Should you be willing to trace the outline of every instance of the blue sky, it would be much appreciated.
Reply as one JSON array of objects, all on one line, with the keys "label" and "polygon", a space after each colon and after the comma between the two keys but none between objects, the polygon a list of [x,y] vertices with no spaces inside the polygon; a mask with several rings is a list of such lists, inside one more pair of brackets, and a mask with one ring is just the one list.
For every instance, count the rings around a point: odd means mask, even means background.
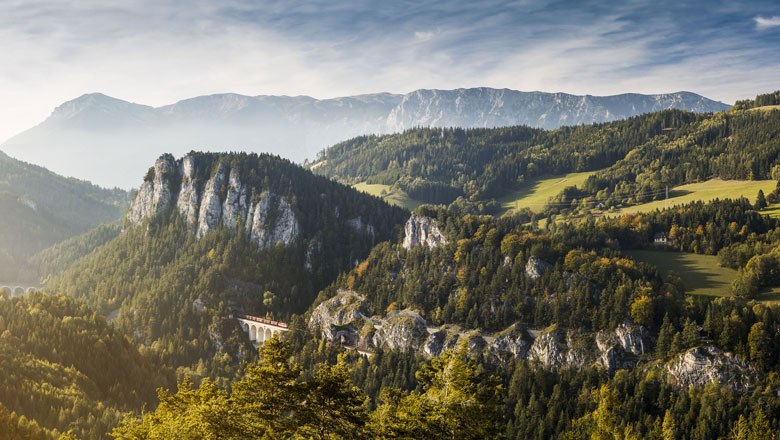
[{"label": "blue sky", "polygon": [[385,91],[403,93],[420,88],[450,88],[483,86],[602,95],[626,92],[655,93],[687,90],[727,102],[780,88],[780,1],[457,1],[439,2],[343,1],[139,0],[130,2],[5,0],[0,3],[0,37],[4,58],[0,79],[0,141],[41,121],[57,104],[88,92],[98,91],[131,101],[158,106],[200,94],[219,93],[311,95],[319,98]]}]

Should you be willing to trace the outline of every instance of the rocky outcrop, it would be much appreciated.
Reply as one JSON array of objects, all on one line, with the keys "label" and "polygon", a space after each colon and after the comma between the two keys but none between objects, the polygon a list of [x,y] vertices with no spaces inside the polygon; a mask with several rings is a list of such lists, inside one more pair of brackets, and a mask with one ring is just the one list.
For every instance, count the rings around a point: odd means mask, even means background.
[{"label": "rocky outcrop", "polygon": [[530,279],[535,280],[540,278],[546,273],[552,270],[553,266],[549,263],[536,256],[531,256],[528,260],[525,269],[526,274]]},{"label": "rocky outcrop", "polygon": [[285,198],[269,192],[263,192],[251,213],[251,217],[247,224],[250,228],[249,233],[252,240],[260,245],[260,249],[268,249],[278,244],[289,246],[299,235],[299,223],[293,211],[289,201]]},{"label": "rocky outcrop", "polygon": [[216,172],[207,182],[203,191],[202,201],[199,212],[197,228],[197,236],[200,238],[217,228],[222,218],[223,210],[223,206],[220,195],[221,190],[227,179],[228,168],[225,163],[220,163]]},{"label": "rocky outcrop", "polygon": [[[185,156],[182,160],[178,170],[181,177],[181,185],[179,195],[177,202],[177,209],[181,214],[187,224],[193,226],[198,224],[200,200],[197,188],[195,184],[195,159],[191,156]],[[138,224],[138,221],[133,222]]]},{"label": "rocky outcrop", "polygon": [[518,359],[527,359],[532,342],[531,338],[527,333],[516,326],[513,326],[508,329],[495,336],[492,343],[488,344],[488,351],[493,355],[500,358],[511,357]]},{"label": "rocky outcrop", "polygon": [[413,213],[405,225],[405,235],[402,246],[406,249],[410,249],[415,246],[422,245],[432,248],[442,245],[447,244],[447,239],[439,229],[438,222],[434,219]]},{"label": "rocky outcrop", "polygon": [[588,334],[580,333],[573,331],[564,331],[556,326],[552,326],[538,334],[529,351],[528,359],[538,363],[545,367],[555,370],[555,369],[572,367],[579,368],[595,362],[594,356],[598,355],[595,349],[592,336]]},{"label": "rocky outcrop", "polygon": [[[141,223],[144,219],[154,217],[174,207],[197,237],[201,238],[221,226],[238,231],[243,224],[243,231],[262,251],[278,245],[290,246],[300,235],[300,225],[291,200],[285,197],[266,190],[256,194],[258,190],[250,187],[242,181],[239,168],[234,168],[227,162],[219,161],[206,181],[199,181],[195,157],[188,155],[177,162],[171,155],[164,155],[157,160],[133,202],[127,216],[127,224],[132,226]],[[364,233],[374,235],[373,226],[363,225],[361,220],[361,227]]]},{"label": "rocky outcrop", "polygon": [[127,219],[130,224],[137,224],[147,217],[152,217],[166,211],[172,204],[174,195],[172,189],[173,181],[178,175],[177,166],[173,157],[169,155],[164,155],[157,160],[138,192],[130,207],[127,215]]},{"label": "rocky outcrop", "polygon": [[309,321],[309,327],[313,330],[318,332],[326,339],[339,342],[346,345],[357,345],[360,338],[359,331],[365,322],[370,322],[368,315],[369,305],[365,298],[353,291],[345,290],[340,290],[335,296],[321,303],[315,308]]},{"label": "rocky outcrop", "polygon": [[666,369],[674,382],[683,387],[701,386],[713,382],[731,388],[736,391],[743,392],[749,389],[753,383],[754,372],[748,363],[731,353],[727,353],[712,345],[705,345],[690,349],[680,354],[667,365]]},{"label": "rocky outcrop", "polygon": [[569,330],[553,326],[541,331],[528,329],[522,324],[515,324],[497,333],[487,333],[474,329],[466,330],[454,325],[432,326],[418,312],[408,309],[390,312],[385,316],[370,316],[370,307],[365,297],[353,291],[340,290],[336,295],[316,307],[309,321],[309,327],[331,341],[369,351],[378,349],[404,351],[416,351],[428,357],[439,356],[445,351],[465,344],[470,353],[485,355],[500,361],[515,359],[528,360],[538,366],[552,370],[600,365],[611,373],[619,369],[634,367],[641,356],[651,350],[651,340],[645,328],[629,323],[622,324],[612,331],[603,331],[598,333]]},{"label": "rocky outcrop", "polygon": [[603,352],[613,346],[618,347],[628,353],[638,356],[647,353],[650,348],[650,341],[649,334],[644,327],[635,325],[628,323],[621,323],[615,330],[610,332],[604,331],[598,333],[596,339],[599,350]]},{"label": "rocky outcrop", "polygon": [[376,331],[373,336],[373,346],[379,348],[402,351],[413,350],[418,350],[426,340],[428,336],[426,322],[417,312],[410,310],[403,310],[388,314],[376,327]]}]

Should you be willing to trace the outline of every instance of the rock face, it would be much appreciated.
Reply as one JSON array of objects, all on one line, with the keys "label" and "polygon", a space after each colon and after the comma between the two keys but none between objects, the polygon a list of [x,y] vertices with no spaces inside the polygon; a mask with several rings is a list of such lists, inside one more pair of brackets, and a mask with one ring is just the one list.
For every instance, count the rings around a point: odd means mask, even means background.
[{"label": "rock face", "polygon": [[612,332],[601,331],[596,336],[596,343],[601,355],[596,362],[611,372],[624,368],[632,368],[636,363],[637,357],[646,353],[650,350],[651,342],[649,334],[644,327],[626,323],[622,323]]},{"label": "rock face", "polygon": [[711,344],[692,348],[679,355],[667,365],[667,371],[676,383],[683,387],[700,386],[713,382],[729,387],[739,392],[745,391],[751,387],[753,374],[752,370],[746,362],[731,353],[726,353]]},{"label": "rock face", "polygon": [[652,342],[646,328],[629,323],[620,324],[615,330],[596,333],[562,329],[555,325],[540,331],[530,330],[519,324],[515,324],[497,333],[484,333],[477,330],[464,330],[454,325],[432,326],[417,312],[409,309],[391,312],[384,317],[371,315],[370,306],[365,297],[353,291],[340,290],[335,296],[318,305],[314,310],[308,326],[328,340],[367,351],[378,350],[416,351],[428,357],[439,356],[446,350],[465,344],[471,354],[483,354],[498,360],[520,359],[530,361],[540,367],[553,370],[600,365],[611,373],[619,369],[632,368],[637,364],[640,356],[650,351]]},{"label": "rock face", "polygon": [[409,310],[403,310],[388,314],[376,328],[376,331],[373,336],[373,346],[392,350],[405,351],[410,349],[415,350],[419,349],[426,340],[428,336],[426,324],[425,320],[416,312]]},{"label": "rock face", "polygon": [[528,353],[528,359],[553,370],[566,367],[582,367],[593,362],[593,357],[597,354],[594,349],[592,339],[587,334],[581,334],[571,331],[564,331],[556,327],[541,332],[534,341]]},{"label": "rock face", "polygon": [[151,180],[145,180],[131,205],[127,215],[127,219],[129,223],[134,224],[140,223],[144,218],[155,216],[167,210],[172,203],[173,195],[171,190],[173,181],[177,174],[175,161],[173,157],[169,155],[163,155],[155,163],[153,169],[153,175]]},{"label": "rock face", "polygon": [[410,249],[418,245],[424,245],[429,248],[433,248],[442,245],[447,244],[447,240],[440,230],[437,221],[428,217],[420,216],[413,213],[405,225],[405,236],[402,244],[405,249]]},{"label": "rock face", "polygon": [[159,215],[174,207],[182,217],[190,229],[200,238],[215,230],[221,225],[236,231],[243,224],[243,231],[262,251],[278,245],[290,246],[300,236],[300,226],[291,199],[265,190],[258,194],[242,182],[239,169],[233,168],[226,162],[219,161],[206,182],[198,180],[195,158],[189,155],[177,162],[171,155],[164,155],[157,160],[149,176],[141,187],[127,214],[127,225],[137,225],[145,219]]},{"label": "rock face", "polygon": [[526,264],[525,269],[526,274],[530,279],[535,280],[542,277],[546,273],[552,270],[553,266],[549,263],[536,256],[531,256]]},{"label": "rock face", "polygon": [[499,358],[511,356],[517,359],[527,359],[532,342],[526,332],[519,329],[515,326],[506,331],[501,333],[494,338],[493,342],[488,345],[488,351]]},{"label": "rock face", "polygon": [[369,306],[365,298],[352,291],[340,290],[337,295],[318,305],[313,312],[309,322],[310,328],[321,333],[324,338],[333,341],[338,341],[347,345],[357,345],[360,337],[358,332],[365,322],[370,322],[368,315]]}]

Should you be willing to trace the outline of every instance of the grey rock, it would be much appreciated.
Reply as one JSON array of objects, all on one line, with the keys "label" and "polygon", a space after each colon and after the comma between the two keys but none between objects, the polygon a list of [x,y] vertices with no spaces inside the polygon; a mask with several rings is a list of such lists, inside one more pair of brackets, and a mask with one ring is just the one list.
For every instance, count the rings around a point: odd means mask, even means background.
[{"label": "grey rock", "polygon": [[617,346],[626,352],[638,356],[645,354],[650,350],[650,335],[644,327],[635,325],[628,323],[621,323],[615,330],[610,332],[606,331],[599,332],[596,337],[596,342],[600,351],[604,352],[613,346]]},{"label": "grey rock", "polygon": [[525,332],[513,326],[509,331],[503,332],[494,338],[493,342],[489,344],[488,349],[490,353],[498,357],[504,357],[508,355],[517,359],[527,359],[531,347],[531,343]]},{"label": "grey rock", "polygon": [[373,337],[373,346],[393,350],[405,351],[410,349],[417,350],[421,347],[428,337],[426,322],[417,312],[410,310],[403,310],[388,314],[382,321]]},{"label": "grey rock", "polygon": [[744,392],[751,388],[754,383],[755,374],[749,364],[732,353],[727,353],[712,345],[704,345],[687,350],[669,362],[666,369],[674,382],[683,387],[701,386],[713,382],[730,388],[738,392]]},{"label": "grey rock", "polygon": [[530,279],[535,280],[540,278],[546,273],[552,270],[553,266],[549,263],[536,256],[531,256],[528,260],[525,269],[526,274]]},{"label": "grey rock", "polygon": [[[224,162],[220,162],[210,177],[204,182],[196,181],[197,165],[193,156],[187,155],[177,162],[169,155],[164,155],[155,162],[153,180],[143,183],[127,214],[127,224],[131,226],[139,224],[145,219],[154,217],[167,211],[174,206],[191,230],[199,239],[221,226],[237,231],[240,224],[244,225],[244,231],[261,250],[267,250],[277,245],[290,246],[300,235],[300,226],[291,201],[287,198],[268,191],[261,193],[254,204],[250,206],[250,190],[241,180],[238,169],[234,169]],[[374,234],[374,229],[369,225],[362,225],[364,232]]]},{"label": "grey rock", "polygon": [[340,290],[335,296],[319,304],[313,311],[309,321],[309,327],[320,334],[325,338],[332,341],[337,341],[347,339],[351,344],[346,345],[354,345],[360,337],[358,333],[363,324],[369,320],[369,305],[365,298],[353,291],[345,290]]},{"label": "grey rock", "polygon": [[197,236],[200,238],[217,228],[222,218],[222,210],[223,206],[221,201],[220,194],[221,190],[227,179],[228,167],[225,163],[220,163],[216,172],[207,182],[204,191],[198,218]]},{"label": "grey rock", "polygon": [[185,156],[182,160],[178,170],[181,177],[181,186],[177,203],[177,210],[191,229],[197,228],[200,203],[200,197],[195,180],[195,162],[193,156]]},{"label": "grey rock", "polygon": [[154,175],[152,180],[143,183],[131,205],[127,215],[127,219],[130,224],[137,224],[147,217],[152,217],[166,211],[172,204],[173,200],[171,176],[178,176],[178,168],[172,156],[165,155],[157,159],[153,167]]},{"label": "grey rock", "polygon": [[440,230],[436,220],[428,217],[418,215],[414,212],[404,226],[405,236],[402,245],[406,250],[419,245],[424,245],[431,249],[441,245],[447,244],[447,240]]},{"label": "grey rock", "polygon": [[255,205],[247,225],[251,227],[250,234],[252,241],[257,242],[260,249],[267,250],[279,243],[288,247],[299,235],[299,223],[289,201],[285,198],[266,191],[262,193],[259,200]]}]

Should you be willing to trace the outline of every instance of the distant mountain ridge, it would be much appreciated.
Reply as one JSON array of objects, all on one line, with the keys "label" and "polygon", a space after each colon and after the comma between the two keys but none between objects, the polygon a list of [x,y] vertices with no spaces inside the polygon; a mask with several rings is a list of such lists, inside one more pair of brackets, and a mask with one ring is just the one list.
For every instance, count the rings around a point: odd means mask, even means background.
[{"label": "distant mountain ridge", "polygon": [[[522,125],[549,129],[561,126],[605,122],[672,108],[697,112],[715,112],[729,109],[728,105],[688,92],[654,95],[626,94],[610,96],[578,96],[561,93],[523,92],[506,89],[472,88],[449,90],[418,90],[404,95],[381,93],[319,100],[305,96],[246,96],[232,93],[195,97],[157,108],[128,102],[97,93],[87,94],[58,106],[50,117],[37,126],[6,141],[1,148],[13,156],[46,166],[56,172],[88,179],[103,185],[129,188],[136,183],[148,164],[163,152],[182,154],[193,149],[205,149],[221,151],[242,150],[273,153],[298,162],[313,158],[325,147],[359,135],[390,133],[421,126],[474,128]],[[121,170],[108,170],[104,164],[108,159],[127,165]]]}]

